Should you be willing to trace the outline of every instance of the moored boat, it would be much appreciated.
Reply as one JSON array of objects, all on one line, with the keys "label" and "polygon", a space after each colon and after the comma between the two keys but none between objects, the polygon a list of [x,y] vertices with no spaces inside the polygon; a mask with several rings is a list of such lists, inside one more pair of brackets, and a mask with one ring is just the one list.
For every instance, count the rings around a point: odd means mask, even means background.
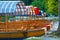
[{"label": "moored boat", "polygon": [[[37,16],[35,15],[35,12],[32,11],[32,10],[30,9],[31,10],[29,15],[28,15],[29,12],[27,12],[27,15],[23,15],[24,14],[24,11],[22,11],[22,13],[20,12],[20,10],[18,10],[19,9],[19,6],[17,6],[18,8],[17,11],[15,10],[15,12],[13,12],[14,11],[14,8],[12,12],[12,9],[9,10],[7,10],[8,7],[6,7],[6,9],[3,7],[0,11],[2,12],[0,12],[0,38],[23,38],[24,37],[40,36],[40,35],[43,35],[45,32],[43,28],[46,27],[47,30],[49,30],[52,27],[52,24],[53,24],[53,20],[46,20],[42,18],[42,19],[39,19],[37,20]],[[18,2],[19,4],[17,4],[17,2],[14,2],[14,3],[16,3],[17,5],[20,5],[20,3],[23,3],[22,5],[24,5],[24,3],[23,2]],[[20,17],[20,19],[18,18],[19,20],[17,20],[15,19],[17,17],[17,14]],[[26,16],[26,17],[29,17],[29,18],[26,18],[26,20],[24,20],[25,18],[24,17]],[[5,2],[5,3],[9,3],[9,2]],[[23,6],[24,8],[25,6]],[[3,11],[1,11],[2,9]],[[40,15],[39,18],[40,18]],[[14,4],[16,6],[15,4]],[[10,6],[12,8],[12,7]],[[4,10],[6,10],[4,11]],[[2,21],[2,20],[4,20]],[[13,2],[13,1],[12,2]],[[13,4],[13,3],[12,4]],[[3,5],[2,5],[3,6]],[[32,7],[33,8],[33,7]],[[4,9],[4,10],[3,10]],[[23,9],[24,10],[24,9]],[[32,11],[32,12],[31,12]],[[37,12],[36,12],[37,13]],[[33,13],[34,13],[34,14]],[[10,16],[11,16],[11,17]],[[10,18],[9,17],[10,17]]]}]

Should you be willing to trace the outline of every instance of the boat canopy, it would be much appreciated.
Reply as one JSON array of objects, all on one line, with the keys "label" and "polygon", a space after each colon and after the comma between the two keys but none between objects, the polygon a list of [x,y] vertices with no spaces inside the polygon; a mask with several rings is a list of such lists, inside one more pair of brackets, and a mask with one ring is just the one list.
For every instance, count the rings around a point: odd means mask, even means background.
[{"label": "boat canopy", "polygon": [[14,15],[21,16],[19,15],[26,16],[33,15],[34,16],[35,15],[33,7],[34,6],[30,7],[25,6],[24,2],[22,1],[0,1],[0,15],[2,12],[2,16],[3,14]]},{"label": "boat canopy", "polygon": [[16,4],[21,1],[0,1],[0,13],[10,13],[14,12],[16,8]]}]

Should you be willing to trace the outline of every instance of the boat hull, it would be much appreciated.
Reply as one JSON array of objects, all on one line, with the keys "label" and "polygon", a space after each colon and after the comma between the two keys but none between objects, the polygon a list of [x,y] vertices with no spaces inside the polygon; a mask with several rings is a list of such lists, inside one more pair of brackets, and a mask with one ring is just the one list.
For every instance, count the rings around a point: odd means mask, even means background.
[{"label": "boat hull", "polygon": [[[52,24],[51,23],[52,21],[48,21],[48,20],[28,20],[28,21],[19,21],[19,22],[7,22],[7,24],[6,23],[2,23],[0,22],[0,27],[1,29],[0,29],[0,38],[25,38],[25,37],[40,36],[43,35],[45,32],[44,29],[41,29],[45,27],[48,31],[51,27]],[[23,25],[22,24],[23,24]],[[5,26],[6,26],[6,27]],[[5,28],[4,27],[5,27]],[[23,29],[22,28],[23,28]],[[1,33],[2,32],[2,33]]]},{"label": "boat hull", "polygon": [[45,33],[44,30],[38,30],[34,31],[30,31],[22,32],[10,33],[0,33],[0,38],[22,38],[35,36],[40,36],[44,34]]}]

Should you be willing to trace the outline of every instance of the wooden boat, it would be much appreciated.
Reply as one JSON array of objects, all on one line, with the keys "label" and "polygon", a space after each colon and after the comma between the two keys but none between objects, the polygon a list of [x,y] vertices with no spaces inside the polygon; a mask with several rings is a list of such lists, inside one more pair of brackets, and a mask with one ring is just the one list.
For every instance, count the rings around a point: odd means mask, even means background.
[{"label": "wooden boat", "polygon": [[[19,38],[17,37],[21,38],[25,37],[38,36],[43,35],[45,33],[44,29],[41,29],[45,27],[48,29],[46,30],[49,30],[52,25],[51,23],[54,21],[50,20],[46,20],[44,19],[36,20],[37,19],[34,20],[30,19],[32,20],[28,20],[24,21],[25,20],[15,21],[9,22],[7,18],[7,16],[4,17],[6,17],[6,21],[4,22],[0,22],[0,36],[1,34],[0,38]],[[49,25],[49,26],[48,27],[48,25]]]},{"label": "wooden boat", "polygon": [[[8,12],[8,14],[6,12],[5,14],[1,13],[0,14],[0,38],[22,38],[26,37],[39,36],[44,34],[45,32],[43,28],[44,28],[45,26],[48,31],[52,26],[53,20],[45,20],[43,16],[42,19],[38,19],[37,21],[37,17],[34,15],[33,21],[32,19],[32,15],[26,16],[29,17],[29,20],[22,20],[25,18],[22,18],[25,17],[21,15],[20,17],[22,17],[21,19],[21,20],[16,21],[15,19],[15,15],[11,15],[13,19],[13,21],[9,21],[9,20],[8,16],[10,16]],[[5,17],[3,19],[6,21],[2,22],[2,15],[3,16]],[[6,11],[6,10],[5,9],[5,11]],[[10,14],[11,14],[11,13],[10,12]],[[39,18],[40,18],[40,17],[39,16]]]}]

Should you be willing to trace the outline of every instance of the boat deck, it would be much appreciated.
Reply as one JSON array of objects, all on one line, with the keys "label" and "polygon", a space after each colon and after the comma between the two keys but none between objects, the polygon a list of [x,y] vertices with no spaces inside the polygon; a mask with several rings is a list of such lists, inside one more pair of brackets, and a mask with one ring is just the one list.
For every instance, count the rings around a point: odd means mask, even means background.
[{"label": "boat deck", "polygon": [[[46,20],[28,20],[26,21],[21,21],[15,22],[17,21],[13,22],[8,22],[7,26],[6,28],[6,23],[4,23],[0,22],[0,32],[15,32],[20,31],[33,30],[37,30],[41,28],[48,26],[46,25],[51,25],[51,21],[52,23],[51,19],[50,21]],[[49,30],[49,27],[48,28]]]}]

